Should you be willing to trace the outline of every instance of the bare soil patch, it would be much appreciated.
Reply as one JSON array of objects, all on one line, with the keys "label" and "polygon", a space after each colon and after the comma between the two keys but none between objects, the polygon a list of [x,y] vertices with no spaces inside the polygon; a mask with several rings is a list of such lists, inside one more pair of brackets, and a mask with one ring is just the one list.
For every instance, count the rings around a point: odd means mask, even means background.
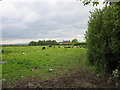
[{"label": "bare soil patch", "polygon": [[115,87],[114,82],[115,81],[108,82],[109,77],[107,76],[99,76],[95,73],[90,70],[85,69],[81,68],[80,68],[77,70],[71,71],[60,75],[59,77],[58,75],[58,78],[43,80],[39,80],[37,77],[31,78],[24,80],[21,81],[17,83],[18,84],[13,86],[16,88],[113,88]]}]

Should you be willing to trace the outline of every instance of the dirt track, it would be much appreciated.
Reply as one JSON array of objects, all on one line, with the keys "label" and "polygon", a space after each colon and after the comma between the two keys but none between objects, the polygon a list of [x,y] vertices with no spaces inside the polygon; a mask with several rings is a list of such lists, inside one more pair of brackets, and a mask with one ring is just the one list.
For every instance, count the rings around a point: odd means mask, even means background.
[{"label": "dirt track", "polygon": [[37,78],[33,78],[29,79],[19,82],[19,84],[14,87],[25,88],[113,88],[115,87],[112,81],[108,81],[108,77],[106,76],[107,77],[102,77],[97,75],[89,70],[84,69],[80,68],[79,70],[74,71],[70,71],[70,72],[59,76],[58,78],[54,79],[49,79],[41,81],[42,80],[37,80]]}]

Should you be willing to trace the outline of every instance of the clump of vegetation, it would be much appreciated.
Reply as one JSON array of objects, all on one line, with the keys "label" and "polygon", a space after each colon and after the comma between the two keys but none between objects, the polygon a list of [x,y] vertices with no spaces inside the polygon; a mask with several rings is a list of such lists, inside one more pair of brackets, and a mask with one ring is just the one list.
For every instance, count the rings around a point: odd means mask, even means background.
[{"label": "clump of vegetation", "polygon": [[115,69],[112,74],[116,82],[115,85],[120,88],[120,71],[117,69]]},{"label": "clump of vegetation", "polygon": [[72,41],[72,45],[75,46],[84,46],[82,47],[86,46],[87,43],[85,42],[80,42],[76,39],[73,39]]},{"label": "clump of vegetation", "polygon": [[[90,18],[88,22],[88,30],[86,34],[87,45],[88,49],[88,60],[90,63],[92,65],[98,68],[96,69],[100,71],[98,72],[111,73],[117,69],[119,73],[120,67],[120,34],[120,23],[119,25],[120,19],[119,11],[120,9],[120,2],[112,3],[110,3],[110,5],[106,5],[103,9],[97,9],[93,11],[95,12],[91,12],[91,14]],[[118,76],[117,81],[117,83],[120,79],[120,76]]]},{"label": "clump of vegetation", "polygon": [[59,43],[58,43],[54,40],[45,40],[47,41],[43,40],[44,41],[40,40],[39,41],[35,42],[37,41],[32,41],[28,44],[31,46],[35,45],[33,46],[40,45],[59,45]]}]

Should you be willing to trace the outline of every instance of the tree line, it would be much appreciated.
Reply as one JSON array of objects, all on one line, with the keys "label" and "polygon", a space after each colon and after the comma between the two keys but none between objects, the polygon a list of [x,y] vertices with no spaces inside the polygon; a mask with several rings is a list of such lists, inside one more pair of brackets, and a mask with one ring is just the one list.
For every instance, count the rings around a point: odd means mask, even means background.
[{"label": "tree line", "polygon": [[[38,41],[30,41],[28,45],[30,46],[43,45],[63,45],[65,44],[61,44],[55,40],[40,40]],[[80,42],[76,39],[74,39],[70,42],[72,43],[68,45],[78,46],[81,45],[86,45],[86,42]]]},{"label": "tree line", "polygon": [[28,45],[32,46],[41,45],[59,45],[59,43],[55,40],[42,40],[44,41],[40,40],[39,41],[35,42],[37,41],[31,41]]}]

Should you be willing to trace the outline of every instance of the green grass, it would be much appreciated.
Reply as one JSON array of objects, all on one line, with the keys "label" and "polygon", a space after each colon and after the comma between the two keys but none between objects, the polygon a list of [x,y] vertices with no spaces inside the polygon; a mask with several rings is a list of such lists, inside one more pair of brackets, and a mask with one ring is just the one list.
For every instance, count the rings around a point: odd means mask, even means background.
[{"label": "green grass", "polygon": [[[2,78],[6,80],[6,82],[12,81],[11,82],[15,81],[20,80],[31,77],[36,75],[39,76],[39,79],[43,79],[55,77],[58,75],[68,71],[76,69],[80,64],[84,66],[86,61],[86,49],[84,48],[50,48],[46,46],[48,48],[45,50],[41,50],[41,46],[23,46],[19,47],[15,46],[16,47],[12,47],[8,46],[10,47],[3,47],[5,51],[6,52],[2,54],[2,57],[3,61],[7,61],[7,64],[3,64],[2,67]],[[53,68],[56,70],[52,72],[49,72],[49,68],[50,69]],[[28,52],[26,54],[22,54],[23,50],[24,51]],[[36,70],[32,71],[33,68],[36,68]]]}]

